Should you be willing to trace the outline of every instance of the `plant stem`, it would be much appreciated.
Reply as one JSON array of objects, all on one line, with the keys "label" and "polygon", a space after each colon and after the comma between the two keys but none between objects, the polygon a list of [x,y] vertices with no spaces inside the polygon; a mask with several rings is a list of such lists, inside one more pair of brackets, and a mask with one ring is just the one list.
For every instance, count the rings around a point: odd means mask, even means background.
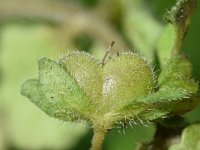
[{"label": "plant stem", "polygon": [[106,134],[106,131],[100,130],[95,130],[94,128],[94,133],[92,141],[92,145],[90,150],[101,150],[102,149],[102,145]]},{"label": "plant stem", "polygon": [[196,9],[196,0],[178,0],[175,6],[173,7],[172,8],[167,17],[168,21],[173,24],[176,34],[175,41],[172,52],[172,56],[177,55],[180,53],[181,47],[186,33],[187,33],[190,22],[195,9]]},{"label": "plant stem", "polygon": [[176,31],[175,35],[175,39],[172,51],[172,56],[176,56],[181,53],[181,49],[184,37],[185,31],[184,32],[180,26],[179,28],[175,26],[175,33]]}]

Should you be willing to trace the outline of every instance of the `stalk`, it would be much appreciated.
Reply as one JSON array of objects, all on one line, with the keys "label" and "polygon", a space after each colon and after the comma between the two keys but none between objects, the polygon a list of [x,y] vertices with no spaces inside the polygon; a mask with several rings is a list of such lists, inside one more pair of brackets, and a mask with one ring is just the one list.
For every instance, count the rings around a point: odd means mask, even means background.
[{"label": "stalk", "polygon": [[107,131],[99,130],[95,130],[94,128],[94,133],[92,141],[92,145],[90,149],[91,150],[101,150],[102,148],[103,142],[105,138],[106,132]]}]

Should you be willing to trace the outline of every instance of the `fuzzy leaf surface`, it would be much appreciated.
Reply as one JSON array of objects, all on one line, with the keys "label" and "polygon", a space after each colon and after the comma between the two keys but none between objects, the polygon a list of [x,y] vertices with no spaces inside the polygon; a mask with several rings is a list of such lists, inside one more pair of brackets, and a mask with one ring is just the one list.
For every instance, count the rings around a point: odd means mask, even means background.
[{"label": "fuzzy leaf surface", "polygon": [[[115,122],[110,121],[110,113],[133,101],[138,97],[152,93],[154,89],[154,80],[152,68],[148,64],[146,61],[139,56],[132,53],[121,54],[108,60],[105,65],[101,65],[100,61],[86,53],[78,52],[74,52],[63,58],[58,63],[52,60],[43,57],[39,62],[39,81],[35,80],[30,80],[25,83],[22,89],[22,93],[33,101],[38,106],[49,115],[61,119],[72,120],[80,119],[88,121],[97,122],[97,118],[103,118],[110,124],[114,124]],[[131,115],[137,115],[137,111],[130,111]],[[39,94],[34,97],[35,93]],[[33,89],[33,95],[31,92]],[[51,109],[47,107],[53,107]],[[46,106],[44,106],[46,102]]]},{"label": "fuzzy leaf surface", "polygon": [[104,69],[104,74],[103,95],[103,100],[106,107],[106,105],[110,106],[109,110],[115,110],[134,100],[134,99],[143,95],[146,95],[153,92],[154,88],[154,84],[153,73],[151,69],[145,61],[138,56],[134,54],[124,54],[117,57],[115,57],[110,60],[105,64]]},{"label": "fuzzy leaf surface", "polygon": [[97,59],[86,53],[75,52],[73,53],[72,53],[60,60],[60,63],[63,68],[73,76],[76,81],[83,90],[88,98],[89,98],[94,105],[94,108],[101,100],[103,79],[102,76],[102,67],[98,59]]},{"label": "fuzzy leaf surface", "polygon": [[[22,88],[22,92],[25,96],[29,96],[36,104],[37,105],[37,99],[41,99],[44,103],[43,105],[39,105],[38,106],[43,108],[40,109],[46,110],[49,109],[48,114],[55,114],[55,112],[59,112],[60,115],[53,116],[61,119],[66,118],[65,120],[69,119],[70,120],[69,118],[73,119],[76,118],[88,118],[88,113],[90,109],[90,102],[85,95],[85,93],[81,90],[79,86],[72,76],[67,72],[56,62],[46,58],[42,58],[39,62],[39,80],[40,84],[35,81],[33,82],[27,81],[26,87]],[[33,90],[33,94],[37,86],[38,86],[39,93],[42,93],[37,97],[33,98],[34,96],[35,95],[30,95],[31,91],[29,90]],[[53,108],[47,108],[44,109],[43,106],[46,102],[46,107],[50,107],[53,106]],[[26,91],[26,88],[30,89]]]},{"label": "fuzzy leaf surface", "polygon": [[21,88],[22,94],[22,95],[26,96],[36,105],[48,115],[52,117],[58,118],[65,121],[68,120],[78,119],[76,118],[79,117],[74,115],[72,116],[63,108],[61,109],[59,105],[54,104],[49,101],[48,100],[45,95],[42,89],[42,87],[39,81],[35,79],[29,79],[31,80],[27,80],[22,86],[22,90]]},{"label": "fuzzy leaf surface", "polygon": [[192,66],[188,60],[182,55],[179,56],[175,57],[174,57],[171,59],[161,73],[158,79],[158,83],[159,87],[164,88],[162,87],[169,88],[167,87],[181,88],[185,89],[189,94],[195,94],[198,90],[198,86],[196,82],[191,78],[192,74]]}]

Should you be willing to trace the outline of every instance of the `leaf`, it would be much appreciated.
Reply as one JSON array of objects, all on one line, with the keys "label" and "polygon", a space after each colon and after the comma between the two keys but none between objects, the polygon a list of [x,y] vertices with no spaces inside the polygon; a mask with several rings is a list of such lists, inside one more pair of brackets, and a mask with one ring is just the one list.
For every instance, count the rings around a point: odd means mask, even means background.
[{"label": "leaf", "polygon": [[140,117],[140,120],[149,120],[147,121],[153,120],[158,118],[163,117],[168,113],[170,113],[173,107],[174,102],[179,101],[180,101],[187,96],[188,96],[188,92],[180,89],[167,89],[163,90],[163,89],[155,93],[149,94],[145,96],[140,96],[142,97],[137,98],[128,104],[122,107],[113,113],[114,114],[120,114],[120,116],[124,116],[127,118],[132,119],[138,116]]},{"label": "leaf", "polygon": [[39,24],[31,26],[28,24],[18,23],[7,24],[7,25],[3,27],[1,34],[2,34],[1,43],[4,45],[1,50],[1,64],[0,68],[3,79],[1,83],[0,98],[0,113],[3,120],[0,121],[5,126],[6,130],[0,127],[4,131],[9,132],[9,134],[5,133],[7,135],[6,139],[10,139],[7,144],[11,143],[15,147],[21,149],[45,149],[65,149],[63,148],[70,149],[79,141],[81,136],[85,134],[87,130],[83,125],[78,124],[62,123],[63,121],[53,118],[49,117],[44,113],[35,105],[25,97],[20,94],[20,87],[25,79],[31,78],[37,76],[38,70],[36,63],[41,56],[45,56],[51,58],[55,58],[61,53],[66,53],[65,48],[61,48],[62,46],[62,41],[55,40],[55,32],[50,28],[48,26]]},{"label": "leaf", "polygon": [[114,57],[107,62],[103,68],[104,68],[104,74],[103,95],[104,107],[105,107],[109,106],[108,110],[115,110],[134,100],[136,98],[143,95],[146,95],[153,92],[154,88],[154,77],[152,69],[145,60],[144,60],[137,55],[133,54],[129,53],[131,54],[122,54],[117,57]]},{"label": "leaf", "polygon": [[[199,102],[199,99],[192,96],[198,91],[198,86],[196,82],[192,79],[191,78],[191,73],[192,69],[191,65],[187,59],[183,56],[178,56],[180,57],[173,57],[169,63],[166,66],[161,73],[158,79],[158,85],[159,89],[156,93],[150,94],[149,95],[137,98],[131,105],[138,105],[133,103],[145,103],[150,106],[141,106],[148,108],[148,107],[155,109],[159,109],[163,111],[164,112],[169,112],[173,114],[179,114],[184,113],[190,110],[196,106]],[[156,106],[152,107],[152,104]]]},{"label": "leaf", "polygon": [[[160,75],[158,83],[159,87],[158,91],[154,93],[154,75],[152,69],[146,61],[139,56],[131,53],[120,54],[119,56],[109,59],[104,65],[100,64],[98,60],[84,53],[76,52],[77,53],[72,53],[62,59],[59,64],[54,61],[44,58],[39,61],[39,68],[40,72],[39,77],[39,82],[47,100],[61,110],[79,115],[81,119],[91,122],[97,128],[103,128],[102,130],[110,128],[118,121],[127,120],[135,120],[140,123],[153,120],[159,118],[164,117],[173,110],[175,111],[174,106],[178,102],[185,98],[189,98],[193,93],[197,91],[197,84],[190,79],[191,75],[190,63],[183,57],[174,58],[166,67],[164,71]],[[186,70],[180,70],[180,68],[186,68]],[[190,109],[182,107],[186,110]]]},{"label": "leaf", "polygon": [[169,112],[157,109],[153,110],[152,108],[152,110],[144,111],[145,112],[140,115],[140,117],[145,121],[143,122],[147,121],[145,122],[150,122],[160,118],[164,118],[168,116],[166,115],[170,113]]},{"label": "leaf", "polygon": [[[96,59],[85,53],[79,52],[75,52],[61,59],[59,63],[43,57],[39,62],[39,81],[30,80],[25,83],[22,89],[22,93],[27,96],[44,111],[51,116],[58,117],[56,118],[69,120],[81,119],[94,122],[103,121],[98,117],[101,116],[105,118],[109,125],[115,123],[106,118],[106,114],[113,110],[113,111],[132,101],[137,97],[148,94],[153,92],[154,88],[154,77],[152,69],[146,61],[139,56],[131,53],[122,54],[117,57],[114,57],[107,61],[106,65],[103,65]],[[32,89],[34,93],[30,93]],[[42,99],[40,103],[38,101]],[[47,107],[53,107],[51,109]],[[44,106],[46,102],[46,106]]]},{"label": "leaf", "polygon": [[181,88],[185,90],[190,94],[195,94],[198,90],[198,86],[196,82],[192,79],[191,78],[192,67],[189,61],[182,55],[176,57],[174,57],[171,59],[162,71],[158,79],[158,84],[160,88],[167,88],[171,87],[176,88]]},{"label": "leaf", "polygon": [[112,115],[120,116],[122,116],[118,118],[119,120],[123,118],[123,117],[131,120],[135,118],[140,122],[143,121],[149,121],[164,117],[168,114],[181,114],[186,112],[190,110],[196,106],[200,101],[198,98],[188,98],[190,97],[190,93],[186,90],[182,88],[168,88],[170,89],[161,88],[160,90],[155,93],[150,94],[136,98],[135,100],[115,111]]},{"label": "leaf", "polygon": [[[49,101],[48,100],[45,96],[44,92],[42,91],[42,87],[39,81],[35,79],[29,79],[31,80],[27,80],[22,86],[21,91],[22,95],[26,96],[36,105],[48,115],[52,117],[54,117],[65,121],[68,120],[78,119],[79,116],[76,116],[73,114],[68,113],[65,109],[61,109],[58,105],[54,104]],[[63,105],[62,107],[64,107]]]},{"label": "leaf", "polygon": [[190,95],[189,94],[186,90],[179,88],[181,89],[171,88],[169,89],[161,89],[157,92],[152,94],[146,95],[148,96],[141,97],[135,100],[135,102],[140,103],[152,104],[155,103],[160,102],[164,103],[168,103],[172,101],[175,101],[180,100],[184,98],[188,98],[186,97]]},{"label": "leaf", "polygon": [[65,71],[70,73],[70,74],[76,81],[83,90],[85,92],[86,96],[90,98],[92,104],[93,102],[94,106],[94,107],[101,101],[102,87],[103,82],[102,73],[102,66],[99,60],[98,60],[87,53],[79,52],[74,52],[65,57],[60,60],[60,64],[65,70]]},{"label": "leaf", "polygon": [[174,144],[169,147],[169,150],[199,150],[200,148],[200,125],[198,124],[193,124],[195,125],[191,125],[184,129],[181,136],[181,140],[180,143]]},{"label": "leaf", "polygon": [[[59,119],[61,119],[65,118],[70,120],[70,116],[71,118],[72,119],[77,118],[77,121],[81,117],[89,120],[89,114],[88,114],[90,107],[90,102],[89,101],[84,94],[84,93],[77,84],[75,80],[57,63],[51,60],[46,58],[42,58],[39,62],[39,80],[41,87],[42,92],[44,92],[44,96],[43,94],[42,96],[41,91],[39,97],[34,98],[32,97],[35,97],[30,95],[30,90],[34,91],[36,87],[40,85],[34,81],[35,82],[30,82],[30,81],[23,87],[22,92],[23,94],[28,95],[28,93],[30,98],[31,97],[33,101],[37,104],[37,98],[39,98],[44,99],[42,105],[37,105],[43,108],[40,108],[44,110],[47,112],[46,110],[48,110],[48,114],[50,114],[57,118],[62,117]],[[47,106],[48,107],[53,107],[52,109],[50,108],[44,108],[45,102]],[[24,89],[28,87],[28,90]]]},{"label": "leaf", "polygon": [[166,116],[169,112],[169,110],[165,109],[159,109],[154,106],[155,105],[150,105],[145,103],[141,103],[133,102],[128,105],[122,107],[122,108],[115,111],[112,111],[106,115],[113,119],[112,121],[115,122],[122,121],[137,124],[143,124],[141,125],[149,124],[150,122],[159,118],[162,118]]},{"label": "leaf", "polygon": [[96,112],[102,115],[109,110],[114,110],[123,105],[127,103],[127,102],[140,95],[147,94],[152,92],[154,87],[153,74],[152,70],[146,62],[137,55],[129,53],[125,54],[121,54],[120,56],[110,59],[104,66],[96,59],[85,53],[78,52],[72,53],[61,60],[60,63],[64,68],[67,71],[72,75],[80,86],[84,90],[86,94],[95,105],[94,106],[98,111]]},{"label": "leaf", "polygon": [[181,101],[177,101],[174,105],[171,111],[171,114],[177,115],[181,115],[185,113],[190,111],[196,107],[197,107],[200,102],[200,98],[197,96],[193,96],[190,98],[182,99]]}]

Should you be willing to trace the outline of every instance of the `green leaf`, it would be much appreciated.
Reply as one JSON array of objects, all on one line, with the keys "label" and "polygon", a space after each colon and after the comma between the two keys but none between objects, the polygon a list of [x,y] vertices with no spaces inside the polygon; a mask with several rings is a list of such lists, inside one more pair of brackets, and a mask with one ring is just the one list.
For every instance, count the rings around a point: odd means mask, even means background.
[{"label": "green leaf", "polygon": [[169,112],[170,111],[166,109],[162,109],[158,108],[159,105],[154,106],[153,104],[141,103],[135,102],[137,99],[133,102],[131,103],[122,107],[120,107],[122,108],[111,112],[107,114],[111,118],[113,119],[113,122],[121,121],[122,120],[126,122],[137,124],[147,124],[156,119],[165,117]]},{"label": "green leaf", "polygon": [[145,60],[144,60],[137,55],[131,53],[123,54],[117,57],[114,57],[107,62],[104,67],[104,74],[103,95],[104,107],[105,107],[109,106],[108,110],[115,110],[134,100],[134,99],[143,95],[146,95],[153,92],[154,90],[154,77],[152,69]]},{"label": "green leaf", "polygon": [[168,89],[161,89],[157,92],[152,94],[146,95],[148,96],[141,97],[135,100],[135,102],[140,103],[153,104],[158,102],[159,104],[159,102],[164,103],[168,103],[172,101],[183,100],[181,99],[186,98],[190,95],[189,94],[186,90],[179,88],[181,89],[175,88],[172,88]]},{"label": "green leaf", "polygon": [[85,93],[88,98],[89,96],[89,98],[94,105],[94,107],[101,101],[102,87],[103,82],[102,67],[99,60],[93,57],[87,53],[79,52],[73,52],[75,53],[70,53],[69,55],[65,57],[60,60],[60,65],[64,68],[66,72],[69,72],[72,77],[76,80],[80,87]]},{"label": "green leaf", "polygon": [[[84,92],[79,86],[78,84],[72,76],[66,71],[56,62],[46,58],[42,58],[39,62],[39,80],[42,86],[42,90],[44,91],[45,95],[50,102],[54,104],[58,104],[61,108],[70,111],[71,111],[72,115],[73,113],[78,114],[84,118],[88,119],[91,115],[87,113],[91,111],[91,107],[90,103],[91,103],[87,98]],[[65,106],[64,107],[64,108],[61,107]]]},{"label": "green leaf", "polygon": [[199,99],[194,97],[190,99],[191,95],[192,94],[185,89],[181,87],[169,87],[165,86],[161,88],[157,91],[157,92],[136,98],[135,100],[124,106],[120,109],[112,113],[114,114],[111,115],[115,115],[126,116],[124,117],[128,119],[141,118],[137,120],[141,121],[146,121],[144,120],[150,121],[159,118],[167,116],[165,115],[170,113],[173,114],[181,114],[186,112],[190,110],[196,106],[200,101]]},{"label": "green leaf", "polygon": [[177,101],[174,105],[171,111],[171,113],[175,115],[180,115],[181,113],[181,115],[185,113],[190,111],[196,107],[197,107],[200,102],[200,98],[197,96],[192,96],[192,97],[184,99],[180,100],[182,101]]},{"label": "green leaf", "polygon": [[121,116],[131,119],[133,119],[139,117],[141,121],[142,119],[143,121],[147,120],[149,121],[166,116],[166,114],[171,112],[175,103],[175,102],[180,101],[184,98],[188,97],[189,95],[188,96],[189,93],[183,89],[175,89],[171,88],[173,89],[161,89],[155,93],[149,94],[145,96],[141,96],[141,97],[135,99],[135,100],[124,106],[120,109],[114,112],[113,111],[113,115],[118,114]]},{"label": "green leaf", "polygon": [[193,124],[195,125],[191,125],[184,129],[181,136],[181,140],[180,143],[174,144],[169,147],[169,150],[199,150],[200,148],[200,141],[199,143],[200,137],[200,125],[198,124]]},{"label": "green leaf", "polygon": [[132,53],[126,53],[115,56],[110,59],[103,65],[96,59],[85,53],[79,52],[72,53],[61,59],[59,63],[46,58],[41,59],[39,62],[39,82],[41,85],[41,89],[47,101],[60,110],[64,112],[62,115],[71,114],[75,114],[76,118],[92,122],[94,127],[103,130],[110,128],[117,122],[120,121],[133,120],[139,123],[147,122],[158,118],[164,117],[173,110],[178,111],[173,107],[178,102],[189,97],[196,92],[198,88],[196,83],[191,78],[191,70],[190,63],[182,56],[173,58],[169,64],[164,69],[159,77],[158,84],[158,91],[154,93],[154,75],[152,69],[146,61],[139,56]]},{"label": "green leaf", "polygon": [[[71,120],[80,119],[95,123],[103,122],[109,125],[116,123],[111,121],[108,115],[110,111],[112,112],[133,101],[140,96],[149,94],[154,91],[154,77],[152,69],[146,61],[139,56],[131,53],[122,54],[107,61],[105,65],[103,65],[96,59],[85,53],[79,52],[75,52],[61,59],[59,63],[43,57],[39,62],[39,81],[34,81],[30,80],[25,83],[22,89],[22,93],[28,97],[45,112],[51,116],[61,119]],[[34,93],[30,93],[32,89]],[[41,103],[37,102],[41,99]],[[48,108],[52,106],[52,109]],[[59,115],[56,113],[59,112]],[[46,102],[46,106],[44,106]]]},{"label": "green leaf", "polygon": [[27,80],[22,86],[21,91],[22,95],[26,96],[36,105],[48,115],[52,117],[54,117],[65,121],[68,120],[78,119],[79,116],[75,116],[73,113],[73,115],[69,113],[63,108],[60,108],[65,106],[58,106],[58,104],[51,103],[51,101],[47,101],[49,100],[45,97],[44,91],[43,93],[42,87],[39,81],[35,79],[29,79],[31,80]]},{"label": "green leaf", "polygon": [[[49,59],[43,58],[39,61],[39,79],[40,85],[35,81],[29,81],[23,86],[22,91],[23,94],[29,97],[43,110],[52,116],[56,117],[60,119],[69,120],[84,118],[89,120],[89,117],[88,110],[91,109],[90,105],[90,101],[86,98],[85,94],[80,88],[74,79],[70,75],[70,74],[65,71],[59,64]],[[36,98],[34,94],[32,96],[31,91],[32,89],[35,94],[37,86],[39,91],[37,91],[39,95],[35,95],[39,97],[37,97]],[[38,98],[44,100],[40,103],[38,103]],[[48,106],[44,107],[45,103]],[[52,108],[47,108],[49,107],[54,107]],[[41,88],[38,87],[41,86]]]},{"label": "green leaf", "polygon": [[163,69],[158,79],[158,84],[160,88],[171,88],[169,87],[177,88],[181,88],[185,90],[190,94],[195,94],[198,90],[198,86],[196,82],[192,79],[191,80],[192,72],[192,66],[188,60],[182,55],[180,55],[176,57],[173,57]]},{"label": "green leaf", "polygon": [[97,109],[101,112],[110,110],[120,107],[129,101],[134,99],[136,97],[146,94],[151,93],[153,90],[154,81],[153,80],[153,74],[152,69],[148,66],[147,62],[146,62],[137,55],[129,53],[125,54],[121,54],[119,57],[114,57],[107,62],[103,67],[98,60],[85,53],[75,52],[77,53],[72,53],[61,60],[60,63],[75,79],[86,94],[91,100],[93,102],[97,105]]},{"label": "green leaf", "polygon": [[56,40],[55,32],[49,26],[42,24],[37,24],[33,25],[21,23],[10,23],[3,27],[1,31],[1,43],[3,46],[0,51],[1,53],[1,59],[0,68],[2,77],[4,77],[1,83],[0,98],[0,108],[3,121],[0,122],[4,124],[6,129],[0,127],[4,131],[8,131],[7,137],[14,146],[20,149],[43,149],[44,147],[47,149],[70,149],[79,141],[81,136],[85,134],[88,129],[79,123],[75,124],[65,123],[62,121],[48,116],[44,113],[35,105],[25,97],[20,94],[20,87],[25,80],[29,78],[37,77],[38,70],[37,65],[37,60],[43,56],[54,58],[60,54],[66,52],[66,48],[62,48],[62,41]]}]

